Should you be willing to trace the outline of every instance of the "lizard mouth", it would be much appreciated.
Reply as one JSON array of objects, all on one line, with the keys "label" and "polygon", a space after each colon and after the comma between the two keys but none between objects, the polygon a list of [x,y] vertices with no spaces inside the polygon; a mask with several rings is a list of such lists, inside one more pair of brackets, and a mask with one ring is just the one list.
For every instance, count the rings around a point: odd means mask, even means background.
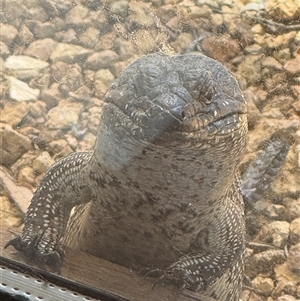
[{"label": "lizard mouth", "polygon": [[226,135],[231,133],[239,129],[240,125],[242,125],[246,117],[247,109],[245,104],[229,98],[224,95],[219,96],[217,101],[212,102],[209,106],[205,107],[199,102],[194,102],[190,103],[183,107],[181,114],[183,118],[183,132],[195,133],[199,132],[203,135],[206,134],[207,136],[214,135]]}]

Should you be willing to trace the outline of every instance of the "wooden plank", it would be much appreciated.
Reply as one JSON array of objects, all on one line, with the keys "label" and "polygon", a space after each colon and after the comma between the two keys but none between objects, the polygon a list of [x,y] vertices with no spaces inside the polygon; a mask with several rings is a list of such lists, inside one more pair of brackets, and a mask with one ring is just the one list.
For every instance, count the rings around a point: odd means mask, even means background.
[{"label": "wooden plank", "polygon": [[[73,250],[65,248],[66,254],[60,275],[73,281],[87,285],[116,296],[133,301],[190,301],[194,300],[205,301],[213,301],[213,298],[202,297],[198,294],[185,291],[181,291],[172,287],[164,287],[157,284],[153,290],[153,286],[156,280],[149,277],[143,277],[127,268],[118,265],[80,251]],[[0,229],[0,252],[1,256],[23,263],[28,264],[21,254],[12,247],[4,248],[6,242],[20,232],[20,229],[8,229],[3,226]]]}]

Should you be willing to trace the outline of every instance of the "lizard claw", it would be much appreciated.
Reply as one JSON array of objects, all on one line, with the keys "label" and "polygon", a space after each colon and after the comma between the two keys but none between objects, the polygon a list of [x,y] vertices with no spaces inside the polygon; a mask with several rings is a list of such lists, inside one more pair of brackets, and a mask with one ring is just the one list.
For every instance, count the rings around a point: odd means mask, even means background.
[{"label": "lizard claw", "polygon": [[4,247],[5,248],[12,246],[18,251],[22,252],[29,260],[42,267],[46,267],[53,271],[60,273],[60,271],[64,256],[64,250],[59,246],[57,246],[52,250],[46,253],[41,252],[38,248],[38,234],[29,242],[24,241],[20,235],[8,241]]}]

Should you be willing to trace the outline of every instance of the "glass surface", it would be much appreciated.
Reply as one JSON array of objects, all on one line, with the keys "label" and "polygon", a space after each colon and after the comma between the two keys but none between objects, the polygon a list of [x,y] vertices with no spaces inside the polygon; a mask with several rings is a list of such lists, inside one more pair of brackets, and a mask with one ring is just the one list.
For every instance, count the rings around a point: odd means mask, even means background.
[{"label": "glass surface", "polygon": [[[210,290],[199,280],[200,293],[177,289],[191,285],[191,278],[169,284],[167,268],[184,255],[197,256],[197,250],[218,254],[226,239],[218,237],[220,244],[209,240],[209,234],[197,231],[198,223],[222,225],[222,218],[233,211],[221,199],[227,194],[235,203],[239,202],[239,191],[232,187],[233,175],[241,172],[241,188],[244,199],[246,228],[245,271],[241,300],[283,300],[282,294],[293,300],[300,298],[299,252],[300,246],[300,5],[298,0],[234,1],[186,0],[129,1],[67,0],[2,0],[0,13],[1,85],[0,97],[1,147],[0,210],[1,256],[34,265],[37,255],[32,253],[24,257],[11,246],[2,249],[10,239],[21,233],[25,214],[31,199],[49,169],[57,161],[75,152],[84,154],[63,164],[44,181],[54,189],[56,204],[64,204],[64,214],[71,217],[63,242],[66,253],[60,274],[64,277],[130,300],[159,300],[166,297],[175,300],[192,300],[191,295],[201,298]],[[38,219],[41,228],[36,232],[45,237],[64,232],[68,217],[59,220],[59,210],[51,202],[45,207],[50,194],[46,194],[33,208],[44,208]],[[205,61],[205,70],[199,81],[198,58],[183,60],[170,69],[171,63],[155,56],[147,63],[140,63],[135,70],[131,64],[142,57],[158,52],[171,57],[177,55],[202,54],[219,62],[233,74],[232,79],[223,67],[216,67],[215,62]],[[244,136],[229,135],[226,139],[218,131],[228,131],[243,111],[234,101],[240,97],[233,77],[237,82],[247,103],[248,128],[247,143],[243,151]],[[58,272],[60,264],[53,264],[61,250],[55,249],[55,256],[39,266],[46,271]],[[209,284],[213,285],[229,268],[218,266],[214,276],[206,275]],[[181,124],[198,110],[199,118],[186,127]],[[196,91],[202,107],[192,98],[191,105],[181,106],[182,101],[189,103]],[[200,202],[207,204],[200,213],[192,207]],[[229,105],[225,103],[218,89],[227,92]],[[217,145],[210,156],[205,153],[212,145]],[[215,209],[215,218],[204,219]],[[241,235],[240,245],[244,237],[236,227],[234,234]],[[219,87],[212,87],[211,81],[219,81]],[[57,220],[56,230],[47,232]],[[204,135],[212,135],[213,140],[205,140]],[[214,124],[205,118],[216,118]],[[59,178],[68,183],[61,186]],[[231,258],[229,270],[235,263]],[[176,228],[172,223],[185,226]],[[214,109],[220,116],[213,116]],[[131,118],[123,118],[124,112]],[[199,131],[205,125],[207,130]]]}]

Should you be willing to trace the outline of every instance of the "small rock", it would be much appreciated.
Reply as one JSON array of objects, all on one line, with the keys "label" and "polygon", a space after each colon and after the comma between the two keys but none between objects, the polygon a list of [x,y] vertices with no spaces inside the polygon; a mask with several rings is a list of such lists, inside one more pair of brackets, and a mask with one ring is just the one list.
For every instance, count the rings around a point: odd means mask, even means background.
[{"label": "small rock", "polygon": [[[175,41],[171,43],[171,47],[175,50],[176,53],[184,53],[193,42],[194,40],[194,36],[190,33],[182,33]],[[209,49],[206,50],[209,51]],[[208,46],[207,48],[209,48]]]},{"label": "small rock", "polygon": [[17,184],[15,179],[13,178],[8,170],[2,166],[0,168],[0,183],[1,189],[3,189],[13,202],[18,205],[22,212],[26,212],[30,203],[30,201],[32,198],[33,194],[28,188],[24,187],[21,186]]},{"label": "small rock", "polygon": [[70,2],[63,0],[43,0],[43,1],[39,3],[41,4],[50,16],[62,16],[65,14],[73,7],[71,2]]},{"label": "small rock", "polygon": [[51,157],[48,152],[44,151],[33,161],[32,167],[35,173],[42,174],[44,173],[53,165],[54,161]]},{"label": "small rock", "polygon": [[26,166],[20,170],[18,176],[18,183],[23,186],[26,187],[31,188],[35,186],[35,174],[33,168],[28,166]]},{"label": "small rock", "polygon": [[249,277],[254,278],[255,277],[260,273],[272,273],[274,267],[279,264],[283,263],[286,259],[283,251],[281,250],[274,250],[270,249],[270,250],[265,251],[255,254],[249,258],[249,259],[246,263],[246,273]]},{"label": "small rock", "polygon": [[80,66],[76,64],[73,67],[66,75],[66,76],[62,78],[62,83],[59,88],[60,91],[66,96],[71,92],[73,92],[80,88],[84,85],[84,81],[82,76],[82,72]]},{"label": "small rock", "polygon": [[110,50],[103,50],[105,51],[95,53],[90,56],[87,60],[86,62],[86,66],[87,68],[92,70],[97,71],[100,69],[103,69],[111,67],[114,63],[118,61],[119,57],[114,51]]},{"label": "small rock", "polygon": [[[119,37],[115,37],[117,38],[113,41],[113,46],[115,50],[122,60],[122,61],[118,63],[123,63],[123,60],[129,59],[133,55],[134,51],[134,47],[132,43],[129,41],[127,41]],[[101,50],[100,48],[99,50]]]},{"label": "small rock", "polygon": [[89,55],[92,53],[92,50],[87,49],[77,45],[75,45],[64,43],[58,43],[55,48],[50,57],[50,58],[53,62],[62,61],[68,63],[77,63],[83,60]]},{"label": "small rock", "polygon": [[274,53],[274,57],[281,63],[283,63],[290,59],[291,57],[291,53],[289,48],[284,48],[279,51]]},{"label": "small rock", "polygon": [[294,95],[296,99],[298,99],[298,101],[296,101],[293,105],[294,108],[298,114],[299,116],[300,114],[300,85],[296,85],[298,86],[293,86],[291,87]]},{"label": "small rock", "polygon": [[87,17],[88,17],[89,13],[89,9],[80,4],[75,5],[77,6],[73,6],[73,8],[66,14],[65,18],[65,22],[70,25],[72,25],[76,27],[80,27],[88,25],[87,24],[87,22],[90,22]]},{"label": "small rock", "polygon": [[79,142],[78,147],[76,151],[87,151],[93,149],[96,140],[96,136],[91,133],[89,133],[85,135],[84,140]]},{"label": "small rock", "polygon": [[[287,262],[289,269],[294,273],[300,277],[300,243],[296,244],[298,245],[293,246],[290,248],[288,257]],[[300,218],[298,218],[298,226],[299,224],[299,220]],[[298,229],[298,235],[299,233],[299,227]]]},{"label": "small rock", "polygon": [[[115,45],[117,34],[115,31],[113,31],[99,37],[95,46],[94,49],[99,52],[104,50],[108,50],[112,48],[119,54],[121,53],[117,51]],[[133,46],[131,42],[126,41],[123,39],[124,42],[128,42],[129,46],[128,45],[129,49],[127,49],[127,52],[131,52],[129,51],[133,50]],[[125,60],[125,56],[121,58]],[[131,54],[132,56],[132,51]]]},{"label": "small rock", "polygon": [[69,100],[64,99],[59,102],[58,106],[55,107],[51,109],[48,113],[48,118],[49,118],[46,124],[46,126],[50,129],[62,129],[71,128],[75,123],[76,125],[78,121],[78,117],[79,113],[83,107],[83,105],[82,104],[69,101]]},{"label": "small rock", "polygon": [[267,67],[274,70],[280,71],[282,70],[282,66],[275,58],[269,56],[265,57],[262,61],[262,65],[263,67]]},{"label": "small rock", "polygon": [[245,57],[244,61],[238,66],[238,69],[237,74],[241,76],[246,79],[248,86],[252,85],[260,81],[261,77],[261,60],[262,56],[260,55],[250,55]]},{"label": "small rock", "polygon": [[4,225],[4,224],[10,227],[17,227],[21,225],[22,219],[21,221],[22,214],[18,208],[17,208],[11,204],[10,200],[5,196],[0,196],[0,213],[1,227],[5,226]]},{"label": "small rock", "polygon": [[267,36],[266,38],[262,38],[260,45],[273,49],[281,50],[287,47],[289,47],[290,43],[295,39],[296,33],[295,31],[276,36],[272,35]]},{"label": "small rock", "polygon": [[9,95],[11,99],[18,101],[30,101],[37,100],[39,96],[40,92],[38,89],[33,89],[29,87],[26,83],[15,78],[11,76],[9,77],[8,77],[10,84],[10,88]]},{"label": "small rock", "polygon": [[248,300],[246,301],[264,301],[264,298],[253,292],[251,292]]},{"label": "small rock", "polygon": [[0,122],[6,123],[12,126],[13,127],[17,126],[28,113],[29,111],[29,104],[25,102],[17,102],[19,103],[12,104],[8,103],[3,110],[0,107]]},{"label": "small rock", "polygon": [[293,220],[290,225],[290,240],[292,244],[296,244],[300,243],[300,217]]},{"label": "small rock", "polygon": [[102,98],[103,98],[110,86],[114,80],[115,79],[112,73],[107,69],[102,69],[95,73],[95,83],[94,81],[95,89],[95,95],[101,99]]},{"label": "small rock", "polygon": [[282,22],[282,19],[286,21],[292,19],[299,9],[299,2],[296,0],[280,1],[282,0],[266,0],[264,4],[266,9],[270,15],[274,18],[274,20]]},{"label": "small rock", "polygon": [[[10,51],[8,47],[4,42],[0,41],[1,57],[4,59],[10,55]],[[3,63],[0,70],[1,70],[2,73],[3,69]]]},{"label": "small rock", "polygon": [[10,47],[14,41],[17,36],[18,32],[18,31],[14,26],[7,24],[0,23],[1,33],[0,37],[0,41],[4,42],[8,47]]},{"label": "small rock", "polygon": [[47,61],[49,58],[54,49],[57,44],[57,42],[52,39],[48,38],[40,40],[37,40],[31,43],[27,49],[25,50],[24,54],[27,55],[35,57],[43,61]]},{"label": "small rock", "polygon": [[61,61],[57,61],[51,65],[51,72],[54,82],[57,83],[61,84],[63,82],[63,78],[67,76],[68,76],[69,73],[72,72],[73,65],[69,64],[66,63]]},{"label": "small rock", "polygon": [[54,83],[50,88],[50,89],[43,90],[40,98],[46,103],[47,107],[47,109],[50,109],[56,106],[58,106],[57,105],[62,97],[62,96],[59,90],[59,83]]},{"label": "small rock", "polygon": [[54,35],[59,24],[52,22],[45,22],[37,20],[27,20],[27,23],[25,20],[25,23],[33,34],[34,34],[35,38],[40,39],[49,38],[53,38]]},{"label": "small rock", "polygon": [[46,113],[46,105],[45,103],[41,101],[37,101],[37,102],[30,104],[29,110],[32,117],[37,118],[44,116]]},{"label": "small rock", "polygon": [[279,297],[278,296],[277,301],[296,301],[300,299],[297,299],[294,297],[290,295],[283,295]]},{"label": "small rock", "polygon": [[76,31],[72,28],[70,28],[70,29],[59,32],[55,34],[55,40],[61,42],[70,44],[74,44],[78,43],[78,39]]},{"label": "small rock", "polygon": [[24,23],[19,31],[18,37],[18,41],[19,39],[21,45],[27,46],[35,40],[33,34],[25,24]]},{"label": "small rock", "polygon": [[275,274],[277,282],[276,286],[272,293],[272,297],[277,297],[281,296],[285,294],[292,295],[296,295],[297,289],[297,282],[299,282],[299,276],[292,274],[288,268],[286,263],[274,268],[276,276]]},{"label": "small rock", "polygon": [[93,48],[97,43],[99,39],[100,33],[101,32],[97,29],[93,27],[89,27],[85,32],[80,35],[79,39],[82,44],[86,47],[89,48]]},{"label": "small rock", "polygon": [[32,148],[31,141],[26,137],[20,134],[16,131],[12,129],[12,127],[6,124],[0,124],[0,138],[1,136],[0,145],[1,153],[0,160],[0,164],[7,166],[9,166],[21,157],[23,153],[24,153]]},{"label": "small rock", "polygon": [[290,225],[288,222],[284,221],[274,221],[262,227],[254,241],[264,242],[265,243],[270,243],[275,246],[279,248],[280,248],[284,247],[287,243],[289,234],[289,229]]},{"label": "small rock", "polygon": [[22,55],[18,56],[14,55],[12,56],[11,56],[5,61],[4,66],[7,71],[10,74],[19,79],[23,79],[32,78],[37,76],[44,70],[50,66],[47,62],[33,58],[29,56],[24,56]]},{"label": "small rock", "polygon": [[259,275],[252,280],[252,284],[253,288],[258,290],[264,295],[268,297],[274,288],[274,284],[272,279],[267,277],[264,277],[260,275]]},{"label": "small rock", "polygon": [[73,151],[75,151],[78,145],[78,142],[76,138],[71,134],[66,134],[64,137],[68,143],[70,147],[71,147]]},{"label": "small rock", "polygon": [[297,75],[295,74],[300,73],[300,55],[295,58],[287,61],[286,61],[284,65],[284,69],[288,72],[293,75]]},{"label": "small rock", "polygon": [[286,208],[282,205],[274,204],[270,204],[264,211],[265,215],[271,219],[284,220],[285,220],[286,214]]},{"label": "small rock", "polygon": [[89,130],[95,135],[97,135],[99,124],[102,113],[102,108],[97,106],[94,106],[89,109],[89,114],[88,121],[89,119],[88,126]]},{"label": "small rock", "polygon": [[239,53],[241,49],[239,44],[236,40],[230,39],[224,36],[212,36],[210,37],[204,38],[202,42],[201,43],[201,49],[203,50],[205,54],[212,58],[221,62],[225,62],[234,57]]}]

